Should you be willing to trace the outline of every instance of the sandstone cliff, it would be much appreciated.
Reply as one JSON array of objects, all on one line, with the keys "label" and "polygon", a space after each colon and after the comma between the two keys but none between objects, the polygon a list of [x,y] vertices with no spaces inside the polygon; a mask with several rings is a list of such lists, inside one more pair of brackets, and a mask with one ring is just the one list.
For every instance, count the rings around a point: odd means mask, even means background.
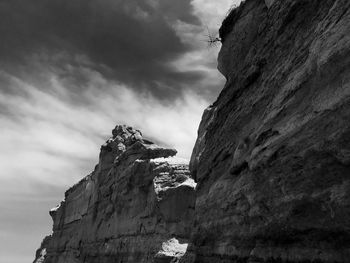
[{"label": "sandstone cliff", "polygon": [[191,243],[186,256],[188,260],[202,263],[209,262],[350,262],[350,15],[350,0],[247,0],[225,18],[220,31],[220,36],[223,43],[218,60],[218,68],[228,81],[216,102],[204,113],[190,166],[197,182],[197,191],[194,226]]},{"label": "sandstone cliff", "polygon": [[93,263],[114,262],[176,262],[186,251],[193,215],[195,197],[194,193],[195,183],[190,177],[187,163],[183,160],[175,158],[176,150],[160,147],[144,139],[139,131],[125,126],[117,126],[113,131],[113,137],[106,142],[101,148],[99,162],[94,171],[65,193],[65,199],[58,207],[51,210],[50,214],[53,220],[53,234],[45,239],[37,253],[35,263],[77,263],[84,262]]}]

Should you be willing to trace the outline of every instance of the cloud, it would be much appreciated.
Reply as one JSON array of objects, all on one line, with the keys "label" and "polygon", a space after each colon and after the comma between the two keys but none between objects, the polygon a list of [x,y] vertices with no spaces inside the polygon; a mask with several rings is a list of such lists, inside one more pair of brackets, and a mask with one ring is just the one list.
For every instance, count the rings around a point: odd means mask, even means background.
[{"label": "cloud", "polygon": [[[167,0],[80,0],[39,0],[33,1],[5,0],[0,2],[0,33],[2,40],[0,44],[0,56],[2,67],[18,73],[18,63],[26,63],[26,71],[33,62],[33,55],[36,54],[39,59],[46,56],[51,56],[65,52],[67,59],[71,59],[78,55],[86,57],[90,62],[91,67],[107,77],[124,83],[136,90],[146,90],[161,98],[174,96],[187,86],[191,85],[203,77],[203,72],[194,70],[186,71],[179,71],[172,67],[168,63],[195,48],[191,45],[183,42],[172,26],[178,21],[190,25],[194,28],[200,27],[200,20],[193,14],[194,10],[190,0],[181,0],[177,1]],[[85,85],[84,81],[77,81],[75,88],[78,93]],[[57,66],[60,61],[49,61]]]},{"label": "cloud", "polygon": [[[2,134],[0,138],[2,149],[0,158],[5,161],[2,170],[6,171],[3,176],[18,174],[39,178],[49,183],[56,177],[55,183],[65,183],[64,176],[58,175],[63,171],[71,175],[67,179],[71,183],[71,176],[82,177],[80,173],[74,174],[74,169],[83,167],[92,170],[93,164],[97,159],[99,147],[108,136],[108,132],[118,123],[123,123],[134,126],[142,130],[146,136],[156,139],[164,144],[177,148],[182,157],[189,157],[195,140],[197,127],[200,119],[201,113],[209,102],[190,92],[184,93],[170,103],[157,100],[152,94],[138,93],[124,85],[107,80],[100,73],[86,69],[80,69],[80,74],[86,74],[87,84],[85,91],[82,95],[86,104],[79,104],[73,105],[70,100],[71,95],[65,86],[65,81],[51,72],[46,72],[48,79],[45,84],[50,86],[46,90],[36,87],[22,79],[3,72],[0,76],[19,91],[15,94],[0,94],[0,108],[5,109],[0,112],[0,121],[3,125]],[[20,160],[21,165],[13,165],[13,160]],[[95,87],[100,86],[105,92],[101,93]]]},{"label": "cloud", "polygon": [[[71,92],[80,93],[86,86],[86,80],[64,66],[70,63],[78,67],[82,62],[85,68],[88,64],[91,69],[99,72],[107,78],[120,82],[137,91],[150,92],[159,99],[168,100],[181,95],[183,90],[190,90],[213,101],[221,86],[206,85],[200,82],[212,83],[212,79],[218,78],[215,62],[218,47],[207,49],[207,25],[211,33],[215,35],[228,8],[238,1],[224,0],[216,3],[205,0],[93,0],[38,0],[34,1],[4,0],[0,2],[0,33],[2,40],[0,44],[0,68],[16,75],[32,75],[38,71],[33,69],[33,64],[40,63],[49,67],[53,66],[61,69],[61,73],[73,84],[69,87]],[[198,56],[198,51],[201,51],[203,67],[180,67],[181,63],[173,63],[182,60],[184,56],[188,58]]]}]

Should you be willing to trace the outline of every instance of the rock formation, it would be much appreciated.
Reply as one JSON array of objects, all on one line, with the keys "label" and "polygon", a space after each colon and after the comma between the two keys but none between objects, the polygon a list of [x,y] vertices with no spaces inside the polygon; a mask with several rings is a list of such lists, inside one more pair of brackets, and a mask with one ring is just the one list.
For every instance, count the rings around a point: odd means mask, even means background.
[{"label": "rock formation", "polygon": [[129,127],[117,126],[113,131],[113,136],[101,149],[100,160],[93,173],[67,191],[64,200],[59,207],[50,211],[54,222],[53,235],[45,239],[36,256],[36,263],[180,262],[185,263],[255,263],[259,262],[318,263],[350,262],[350,20],[350,0],[247,0],[227,16],[220,30],[222,45],[218,60],[218,69],[228,80],[217,101],[204,112],[190,164],[191,173],[197,184],[191,178],[187,165],[173,157],[177,151],[160,147],[142,138],[141,133]]},{"label": "rock formation", "polygon": [[215,103],[204,113],[190,167],[198,184],[193,234],[186,258],[199,263],[226,262],[350,262],[350,34],[350,0],[279,0],[271,1],[247,0],[225,18],[220,31],[220,37],[223,43],[218,60],[218,67],[227,80],[225,87]]},{"label": "rock formation", "polygon": [[129,127],[123,126],[117,126],[113,131],[113,137],[102,146],[98,164],[93,172],[67,191],[65,195],[65,200],[57,207],[51,210],[50,214],[53,220],[53,234],[45,239],[37,252],[35,263],[78,263],[158,262],[175,262],[185,253],[192,223],[195,198],[195,183],[190,177],[187,162],[174,157],[176,150],[159,147],[151,142],[143,139],[140,132]]}]

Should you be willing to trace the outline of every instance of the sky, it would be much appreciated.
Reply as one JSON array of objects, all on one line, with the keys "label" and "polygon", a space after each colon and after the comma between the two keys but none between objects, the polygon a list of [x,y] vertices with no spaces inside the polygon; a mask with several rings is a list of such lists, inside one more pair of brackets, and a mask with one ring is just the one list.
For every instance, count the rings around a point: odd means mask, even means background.
[{"label": "sky", "polygon": [[52,223],[47,211],[62,200],[65,190],[93,170],[98,158],[100,145],[110,136],[115,124],[126,124],[142,130],[144,136],[162,145],[177,148],[179,157],[189,158],[197,135],[197,130],[203,110],[214,101],[223,87],[224,79],[216,69],[219,44],[209,47],[206,41],[208,33],[216,35],[221,22],[230,8],[241,1],[229,0],[51,0],[24,1],[20,0],[1,0],[0,5],[0,166],[0,262],[9,263],[33,262],[35,252],[44,236],[51,233]]}]

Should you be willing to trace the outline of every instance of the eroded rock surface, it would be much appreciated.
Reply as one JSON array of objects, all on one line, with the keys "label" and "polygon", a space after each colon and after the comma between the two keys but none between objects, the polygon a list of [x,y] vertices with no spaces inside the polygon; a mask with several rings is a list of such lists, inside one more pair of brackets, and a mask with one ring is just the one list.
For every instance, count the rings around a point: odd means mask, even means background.
[{"label": "eroded rock surface", "polygon": [[199,130],[198,139],[191,160],[191,169],[198,183],[193,235],[184,262],[341,262],[350,262],[350,60],[350,0],[277,0],[273,1],[247,0],[226,18],[219,32],[223,43],[219,56],[219,69],[227,79],[226,86],[215,103],[205,112]]},{"label": "eroded rock surface", "polygon": [[186,251],[194,210],[195,194],[194,190],[196,185],[190,176],[187,161],[174,157],[177,150],[160,147],[142,138],[141,132],[125,126],[117,126],[113,131],[113,137],[106,142],[101,148],[99,162],[94,171],[65,193],[65,200],[57,207],[50,211],[53,221],[53,234],[45,239],[37,253],[35,263],[98,263],[155,262],[177,262]]}]

